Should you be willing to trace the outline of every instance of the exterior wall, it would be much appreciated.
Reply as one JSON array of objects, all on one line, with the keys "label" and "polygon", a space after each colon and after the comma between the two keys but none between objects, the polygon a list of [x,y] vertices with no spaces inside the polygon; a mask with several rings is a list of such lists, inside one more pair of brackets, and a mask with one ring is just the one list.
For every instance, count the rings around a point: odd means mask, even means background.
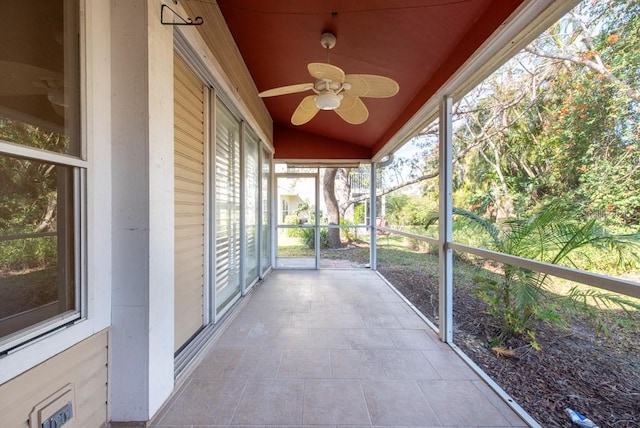
[{"label": "exterior wall", "polygon": [[212,55],[207,55],[213,63],[209,65],[218,82],[222,86],[224,91],[234,95],[237,107],[240,112],[262,139],[271,143],[273,139],[273,122],[261,98],[257,97],[258,91],[230,32],[219,8],[214,2],[180,2],[187,16],[201,16],[206,24],[193,28],[180,28],[186,33],[197,32]]},{"label": "exterior wall", "polygon": [[80,2],[83,106],[83,137],[86,147],[87,167],[87,237],[86,246],[87,288],[83,292],[83,319],[73,324],[24,345],[8,354],[0,356],[0,427],[25,427],[30,411],[38,403],[68,383],[75,384],[77,413],[84,422],[76,426],[100,426],[106,419],[107,351],[107,332],[111,317],[111,153],[110,103],[111,91],[110,62],[110,17],[108,0],[88,0]]},{"label": "exterior wall", "polygon": [[155,413],[172,391],[174,383],[174,316],[174,274],[173,83],[173,27],[160,24],[161,0],[112,0],[111,4],[112,94],[112,133],[113,203],[112,242],[113,258],[111,359],[110,364],[110,419],[116,421],[146,421]]},{"label": "exterior wall", "polygon": [[[184,30],[160,24],[161,0],[80,0],[83,89],[83,137],[86,143],[87,166],[87,236],[86,247],[87,287],[83,295],[83,320],[28,343],[0,358],[0,427],[26,426],[30,411],[41,401],[68,384],[74,384],[78,427],[96,427],[108,421],[148,421],[174,390],[174,187],[173,72],[174,32]],[[230,83],[229,71],[222,72],[217,61],[223,57],[244,66],[237,49],[218,44],[214,55],[195,29],[187,28],[188,40],[197,56],[221,85],[224,94],[265,141],[271,146],[271,121],[245,69],[242,97]],[[207,27],[227,27],[220,21]]]},{"label": "exterior wall", "polygon": [[108,330],[103,330],[6,383],[0,385],[0,427],[28,428],[30,415],[35,406],[44,401],[69,384],[73,385],[75,399],[74,418],[76,427],[98,427],[105,426],[107,421],[107,364]]},{"label": "exterior wall", "polygon": [[[237,49],[217,44],[219,51],[213,52],[196,28],[164,25],[160,22],[162,0],[111,0],[111,51],[112,115],[111,120],[112,144],[111,163],[113,180],[112,203],[112,320],[109,374],[109,418],[111,422],[141,422],[150,420],[174,390],[175,298],[175,238],[174,65],[175,43],[186,43],[190,61],[197,63],[195,70],[206,80],[213,80],[220,95],[225,97],[252,127],[262,123],[256,130],[260,137],[271,145],[271,123],[256,90],[243,96],[230,83],[233,79],[220,68],[220,59],[235,56],[235,62],[244,65]],[[207,22],[206,28],[227,27],[220,16]],[[247,107],[256,103],[260,105],[264,114],[253,113],[260,109]],[[181,3],[174,8],[183,12]],[[207,4],[207,8],[216,9],[215,5]],[[244,76],[251,78],[244,67]]]}]

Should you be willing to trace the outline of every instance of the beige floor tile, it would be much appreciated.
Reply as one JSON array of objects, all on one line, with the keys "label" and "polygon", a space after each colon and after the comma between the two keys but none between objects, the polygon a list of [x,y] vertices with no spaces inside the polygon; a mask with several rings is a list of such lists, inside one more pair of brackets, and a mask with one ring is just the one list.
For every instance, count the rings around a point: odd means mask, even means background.
[{"label": "beige floor tile", "polygon": [[293,313],[292,323],[291,327],[312,328],[363,328],[364,324],[360,315],[356,314],[343,313],[339,314],[309,313]]},{"label": "beige floor tile", "polygon": [[[199,425],[191,428],[267,428],[267,426],[263,425],[201,425],[203,426]],[[274,426],[270,425],[269,428],[273,427]]]},{"label": "beige floor tile", "polygon": [[282,357],[282,349],[247,348],[242,353],[239,358],[228,363],[226,368],[222,376],[225,377],[240,378],[244,377],[253,378],[276,378]]},{"label": "beige floor tile", "polygon": [[478,388],[494,407],[496,407],[512,426],[517,427],[524,427],[528,426],[509,406],[505,401],[503,401],[482,379],[477,381],[473,381],[473,384]]},{"label": "beige floor tile", "polygon": [[293,313],[292,316],[291,327],[300,328],[316,328],[319,326],[315,325],[322,320],[324,316],[323,314],[299,313]]},{"label": "beige floor tile", "polygon": [[403,302],[376,302],[363,305],[363,312],[367,313],[388,314],[396,315],[399,314],[404,314],[408,313],[409,309],[407,305]]},{"label": "beige floor tile", "polygon": [[401,381],[397,380],[363,380],[362,383],[369,411],[373,425],[391,426],[395,427],[409,425],[440,425],[439,421],[414,380]]},{"label": "beige floor tile", "polygon": [[381,328],[384,329],[401,329],[402,325],[398,321],[395,315],[391,314],[363,313],[365,314],[361,314],[365,327],[369,329]]},{"label": "beige floor tile", "polygon": [[349,329],[348,331],[350,340],[353,348],[356,349],[367,349],[371,350],[382,349],[396,349],[387,329]]},{"label": "beige floor tile", "polygon": [[439,375],[431,365],[421,351],[413,350],[376,350],[371,352],[370,357],[381,363],[388,379],[440,379]]},{"label": "beige floor tile", "polygon": [[217,378],[222,377],[229,363],[237,360],[244,350],[244,348],[215,348],[208,352],[203,358],[200,363],[189,376],[191,378]]},{"label": "beige floor tile", "polygon": [[369,352],[360,350],[330,350],[331,360],[332,374],[334,378],[338,378],[346,379],[350,378],[365,379],[385,379],[386,376],[381,362],[371,356]]},{"label": "beige floor tile", "polygon": [[304,381],[297,379],[253,379],[248,381],[244,393],[232,420],[232,425],[253,425],[257,424],[272,425],[293,425],[302,423],[302,417],[304,386]]},{"label": "beige floor tile", "polygon": [[230,424],[235,410],[245,388],[246,380],[242,379],[192,379],[184,388],[181,394],[172,405],[170,409],[158,423],[170,425],[183,424],[194,425],[203,425]]},{"label": "beige floor tile", "polygon": [[378,291],[377,296],[381,301],[390,302],[400,303],[404,303],[404,302],[401,297],[391,290],[389,290],[385,292],[379,292]]},{"label": "beige floor tile", "polygon": [[371,424],[360,380],[336,379],[307,379],[305,383],[304,406],[304,415],[303,420],[305,425],[332,424]]},{"label": "beige floor tile", "polygon": [[[192,425],[161,425],[153,423],[154,424],[148,425],[152,428],[192,428]],[[112,427],[117,427],[117,424],[113,424]]]},{"label": "beige floor tile", "polygon": [[436,350],[440,349],[437,342],[428,334],[426,330],[389,330],[389,334],[394,344],[397,349],[424,350]]},{"label": "beige floor tile", "polygon": [[[256,316],[251,325],[252,329],[260,325],[271,327],[291,327],[292,312],[271,312],[268,306],[261,308],[257,313],[256,311]],[[302,308],[298,308],[298,312],[303,312]],[[244,310],[250,311],[251,309],[247,308]]]},{"label": "beige floor tile", "polygon": [[[458,358],[448,346],[439,341],[436,334],[372,271],[280,271],[276,270],[250,295],[190,375],[185,385],[170,399],[153,426],[171,428],[249,427],[254,428],[334,428],[343,427],[356,428],[372,426],[426,428],[446,423],[455,426],[525,426],[524,422]],[[462,412],[450,407],[461,400],[469,407]]]},{"label": "beige floor tile", "polygon": [[323,325],[317,327],[332,328],[364,328],[364,324],[360,315],[356,314],[345,313],[343,314],[328,314]]},{"label": "beige floor tile", "polygon": [[[315,425],[311,426],[307,425],[296,425],[276,426],[272,426],[270,425],[264,428],[336,428],[336,426],[334,425]],[[352,425],[351,428],[355,428]]]},{"label": "beige floor tile", "polygon": [[271,329],[267,334],[262,344],[263,348],[281,349],[288,348],[304,348],[308,339],[308,329],[304,328],[286,327],[281,327],[279,328]]},{"label": "beige floor tile", "polygon": [[500,412],[471,381],[444,380],[417,381],[427,400],[437,415],[442,424],[446,426],[483,426],[502,427],[511,425]]},{"label": "beige floor tile", "polygon": [[395,316],[396,318],[404,329],[424,329],[429,328],[427,324],[415,313],[408,313],[406,314],[396,314]]},{"label": "beige floor tile", "polygon": [[480,380],[479,376],[460,358],[451,352],[451,350],[445,351],[440,350],[436,351],[430,351],[423,351],[423,354],[442,379],[453,380]]},{"label": "beige floor tile", "polygon": [[284,349],[283,355],[278,374],[278,378],[297,378],[301,379],[310,378],[331,378],[331,368],[330,355],[328,349]]},{"label": "beige floor tile", "polygon": [[323,300],[319,302],[317,301],[313,301],[309,303],[310,307],[310,313],[331,314],[336,314],[343,313],[342,303],[341,301],[335,302],[328,302]]},{"label": "beige floor tile", "polygon": [[331,329],[325,328],[308,328],[309,333],[306,348],[311,349],[352,349],[351,341],[349,340],[348,329],[333,328]]}]

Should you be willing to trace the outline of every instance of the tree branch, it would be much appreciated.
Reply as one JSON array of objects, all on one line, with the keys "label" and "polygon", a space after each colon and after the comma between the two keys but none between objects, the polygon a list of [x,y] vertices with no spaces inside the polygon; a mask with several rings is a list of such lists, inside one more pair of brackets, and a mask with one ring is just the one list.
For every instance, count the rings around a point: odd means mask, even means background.
[{"label": "tree branch", "polygon": [[617,85],[622,91],[635,101],[640,101],[640,93],[635,88],[631,87],[608,70],[601,62],[599,63],[585,58],[570,54],[565,53],[544,51],[531,45],[525,48],[526,51],[540,57],[559,60],[567,61],[584,66],[593,71],[603,76],[604,79],[610,83]]}]

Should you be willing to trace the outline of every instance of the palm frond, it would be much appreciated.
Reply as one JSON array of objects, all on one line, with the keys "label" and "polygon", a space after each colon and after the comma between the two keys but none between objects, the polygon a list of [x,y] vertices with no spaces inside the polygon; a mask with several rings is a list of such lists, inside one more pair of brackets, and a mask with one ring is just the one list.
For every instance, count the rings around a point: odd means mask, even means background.
[{"label": "palm frond", "polygon": [[495,249],[502,249],[503,245],[501,238],[501,230],[492,222],[479,216],[471,211],[465,209],[453,207],[453,214],[472,221],[469,222],[480,230],[486,233],[491,239]]},{"label": "palm frond", "polygon": [[575,286],[568,291],[567,295],[573,303],[583,307],[590,304],[590,302],[601,308],[614,309],[619,309],[629,314],[631,310],[640,310],[640,303],[625,297],[616,293],[602,291],[590,288],[586,288]]}]

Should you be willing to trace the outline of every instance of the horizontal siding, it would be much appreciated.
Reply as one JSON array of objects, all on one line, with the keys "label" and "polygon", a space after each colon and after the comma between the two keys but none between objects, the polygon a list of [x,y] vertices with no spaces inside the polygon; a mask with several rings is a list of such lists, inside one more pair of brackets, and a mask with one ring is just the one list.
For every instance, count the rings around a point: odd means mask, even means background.
[{"label": "horizontal siding", "polygon": [[198,26],[197,30],[221,66],[229,80],[246,106],[269,141],[273,141],[273,122],[261,98],[258,97],[256,87],[218,6],[211,2],[198,2],[194,1],[181,3],[190,16],[202,16],[206,25]]},{"label": "horizontal siding", "polygon": [[108,340],[107,329],[87,339],[4,384],[0,385],[0,427],[29,428],[29,416],[34,407],[68,384],[75,385],[76,427],[100,427],[107,424]]}]

